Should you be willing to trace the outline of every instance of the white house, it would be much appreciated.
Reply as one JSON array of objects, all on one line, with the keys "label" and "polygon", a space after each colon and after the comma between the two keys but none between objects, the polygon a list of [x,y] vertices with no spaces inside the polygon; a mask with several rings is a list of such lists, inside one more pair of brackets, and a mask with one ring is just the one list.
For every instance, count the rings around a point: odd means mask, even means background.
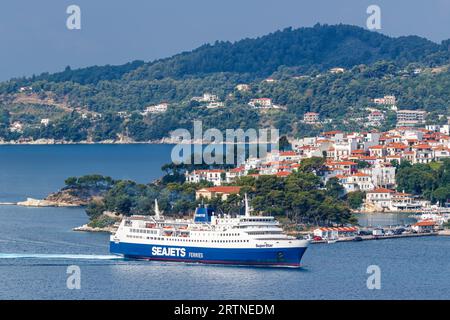
[{"label": "white house", "polygon": [[205,93],[200,97],[194,97],[190,100],[198,101],[199,102],[203,102],[207,103],[219,101],[219,97],[216,95],[209,93]]},{"label": "white house", "polygon": [[216,102],[211,102],[206,105],[206,108],[209,109],[213,109],[220,108],[225,106],[226,105],[222,102],[214,101]]},{"label": "white house", "polygon": [[413,126],[417,124],[423,124],[425,121],[425,117],[426,119],[427,112],[422,110],[398,110],[397,113],[397,126]]},{"label": "white house", "polygon": [[331,68],[329,71],[330,73],[335,74],[341,73],[345,72],[345,69],[340,67],[333,67],[335,68]]},{"label": "white house", "polygon": [[220,186],[221,185],[223,181],[222,176],[225,172],[224,170],[215,169],[213,170],[195,170],[191,172],[186,172],[185,174],[185,178],[186,182],[194,183],[198,183],[202,181],[206,181],[211,182],[216,186]]},{"label": "white house", "polygon": [[334,239],[352,237],[358,234],[358,228],[354,227],[322,227],[314,230],[313,231],[314,236],[319,237],[323,239]]},{"label": "white house", "polygon": [[237,91],[246,92],[250,90],[251,89],[250,85],[246,84],[238,84],[236,87],[236,89]]},{"label": "white house", "polygon": [[12,132],[19,132],[17,133],[23,132],[23,124],[21,122],[17,121],[14,122],[10,125],[9,130]]},{"label": "white house", "polygon": [[390,188],[394,188],[396,181],[396,168],[390,165],[386,164],[376,163],[373,167],[369,168],[362,169],[361,171],[366,174],[371,175],[371,181],[374,185],[375,188],[385,187]]},{"label": "white house", "polygon": [[246,172],[245,167],[237,167],[239,168],[234,168],[227,171],[226,174],[226,182],[229,183],[233,182],[238,178],[245,176]]},{"label": "white house", "polygon": [[163,113],[167,111],[168,107],[168,103],[160,103],[160,104],[149,106],[146,108],[142,114],[145,115],[150,114],[154,114]]},{"label": "white house", "polygon": [[382,98],[377,98],[373,99],[373,102],[378,105],[396,105],[396,97],[392,95],[386,95]]},{"label": "white house", "polygon": [[315,124],[319,122],[319,118],[320,114],[315,112],[308,112],[304,114],[303,121],[308,124]]},{"label": "white house", "polygon": [[433,232],[436,226],[436,222],[431,220],[422,220],[424,221],[420,221],[413,225],[412,224],[412,229],[417,232],[419,233],[428,232]]},{"label": "white house", "polygon": [[274,107],[272,100],[273,99],[267,98],[258,98],[254,99],[251,99],[248,105],[253,107],[256,108],[265,109]]},{"label": "white house", "polygon": [[367,192],[366,197],[366,203],[374,206],[380,210],[389,210],[391,207],[392,194],[396,192],[395,191],[390,189],[382,188],[378,188]]}]

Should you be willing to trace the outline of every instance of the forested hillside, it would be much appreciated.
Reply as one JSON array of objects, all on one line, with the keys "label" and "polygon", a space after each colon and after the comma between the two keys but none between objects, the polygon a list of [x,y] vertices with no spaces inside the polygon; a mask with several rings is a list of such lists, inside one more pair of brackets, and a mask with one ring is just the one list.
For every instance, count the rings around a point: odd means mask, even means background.
[{"label": "forested hillside", "polygon": [[[342,25],[317,25],[312,28],[286,29],[255,39],[246,39],[236,42],[217,42],[168,58],[151,62],[136,61],[120,66],[97,66],[74,70],[68,67],[62,72],[53,74],[46,73],[28,78],[14,79],[0,84],[0,140],[35,140],[40,138],[74,141],[88,140],[93,141],[128,139],[139,141],[157,140],[169,135],[170,130],[182,127],[190,128],[194,119],[203,120],[205,126],[223,128],[250,128],[275,126],[284,133],[298,136],[333,128],[353,130],[360,128],[367,113],[367,107],[372,107],[372,99],[386,95],[396,95],[399,108],[425,109],[435,116],[439,114],[447,115],[450,103],[450,40],[438,44],[416,36],[392,38],[354,26]],[[253,98],[271,98],[275,104],[284,108],[262,112],[247,105]],[[224,106],[213,109],[191,99],[207,92],[217,95]],[[325,124],[319,126],[304,125],[300,122],[304,113],[310,111],[319,112]],[[167,112],[158,114],[141,114],[145,108],[162,102],[170,103]],[[392,126],[393,115],[387,111],[387,120],[383,127]],[[24,127],[19,130],[11,130],[11,125],[18,122]],[[248,84],[248,90],[236,90],[237,84]],[[344,68],[345,72],[329,73],[330,68]],[[51,120],[49,124],[41,124],[43,118]],[[263,81],[270,76],[274,81]]]}]

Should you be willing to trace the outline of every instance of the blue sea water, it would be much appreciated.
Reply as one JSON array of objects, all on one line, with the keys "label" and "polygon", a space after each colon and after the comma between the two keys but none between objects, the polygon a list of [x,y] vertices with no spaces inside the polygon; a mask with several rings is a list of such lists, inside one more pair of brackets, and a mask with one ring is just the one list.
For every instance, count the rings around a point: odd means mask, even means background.
[{"label": "blue sea water", "polygon": [[[14,206],[0,206],[0,299],[450,299],[450,237],[433,237],[312,245],[305,253],[302,269],[259,268],[156,262],[126,261],[110,255],[108,249],[109,236],[105,234],[73,232],[72,228],[88,222],[83,209],[73,208],[26,208]],[[62,186],[66,177],[91,173],[107,174],[115,178],[125,178],[147,182],[159,177],[161,165],[169,161],[171,147],[162,145],[88,146],[22,146],[0,147],[0,202],[24,200],[27,196],[40,198]],[[366,283],[368,277],[367,268],[371,265],[378,265],[381,271],[381,290],[368,290]],[[80,266],[81,274],[81,290],[71,290],[67,288],[67,268],[72,265]],[[408,218],[395,216],[362,216],[361,221],[366,224],[394,224]]]}]

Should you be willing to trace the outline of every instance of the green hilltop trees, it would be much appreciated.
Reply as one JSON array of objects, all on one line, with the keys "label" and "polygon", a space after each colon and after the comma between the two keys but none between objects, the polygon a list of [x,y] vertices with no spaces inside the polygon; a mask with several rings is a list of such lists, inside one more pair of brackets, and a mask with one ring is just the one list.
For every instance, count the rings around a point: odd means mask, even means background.
[{"label": "green hilltop trees", "polygon": [[445,159],[441,162],[434,162],[427,164],[415,164],[413,165],[408,162],[404,161],[399,165],[397,167],[397,171],[396,178],[398,186],[398,190],[424,197],[433,202],[437,202],[441,205],[444,205],[450,198],[450,159]]},{"label": "green hilltop trees", "polygon": [[[74,70],[67,68],[63,72],[16,79],[0,83],[0,112],[15,110],[8,121],[21,120],[28,125],[22,134],[10,134],[4,121],[0,120],[0,138],[8,140],[22,138],[52,138],[77,142],[88,139],[94,141],[115,140],[121,135],[139,141],[159,140],[178,128],[191,128],[193,120],[202,120],[205,128],[238,129],[277,127],[282,135],[297,136],[314,135],[325,130],[357,130],[363,127],[367,113],[366,107],[373,106],[371,99],[389,94],[397,97],[399,108],[424,109],[430,112],[430,121],[435,121],[442,114],[447,116],[450,97],[450,53],[447,40],[440,45],[419,37],[407,37],[393,38],[352,26],[342,25],[317,25],[312,28],[286,29],[255,39],[246,39],[235,43],[219,42],[165,59],[146,63],[139,61],[120,66],[92,67]],[[66,117],[54,116],[49,126],[38,126],[29,109],[36,114],[44,108],[55,110],[54,106],[47,106],[45,100],[50,98],[71,108],[100,113],[101,117],[82,119],[74,113]],[[251,98],[272,98],[276,105],[286,106],[287,110],[256,111],[247,105]],[[210,109],[190,99],[206,92],[217,94],[226,107]],[[170,106],[165,114],[139,115],[147,106],[167,101]],[[320,125],[305,124],[301,122],[304,113],[309,111],[319,112],[321,119],[328,121]],[[33,94],[43,99],[42,104],[21,104],[14,101],[18,94]],[[395,112],[384,109],[387,121],[381,125],[383,130],[391,129],[395,122]],[[344,67],[345,73],[333,74],[327,71],[333,67]],[[249,91],[239,91],[234,88],[241,83],[249,84]],[[279,81],[267,83],[261,80],[273,77]],[[119,117],[117,112],[126,112],[127,117]],[[20,93],[22,88],[29,88],[27,93]]]}]

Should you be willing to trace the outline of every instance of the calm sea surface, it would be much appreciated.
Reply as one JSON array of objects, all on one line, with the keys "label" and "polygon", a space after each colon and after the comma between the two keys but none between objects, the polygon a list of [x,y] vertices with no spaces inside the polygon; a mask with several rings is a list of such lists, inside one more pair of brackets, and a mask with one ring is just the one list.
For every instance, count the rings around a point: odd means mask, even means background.
[{"label": "calm sea surface", "polygon": [[[108,235],[102,234],[72,232],[72,228],[88,222],[83,209],[51,208],[25,208],[13,206],[0,206],[0,299],[450,299],[450,237],[432,237],[313,245],[307,251],[303,260],[304,268],[298,269],[258,268],[183,264],[173,263],[127,261],[108,255]],[[41,198],[61,187],[66,177],[95,173],[109,175],[114,178],[131,179],[146,183],[159,177],[161,165],[169,161],[171,147],[163,145],[125,145],[71,146],[0,146],[0,202],[18,201],[30,197]],[[411,222],[407,216],[387,215],[360,216],[361,224],[386,225]],[[381,268],[381,290],[367,290],[367,268],[372,264]],[[81,290],[67,290],[67,266],[78,265],[81,271]]]}]

